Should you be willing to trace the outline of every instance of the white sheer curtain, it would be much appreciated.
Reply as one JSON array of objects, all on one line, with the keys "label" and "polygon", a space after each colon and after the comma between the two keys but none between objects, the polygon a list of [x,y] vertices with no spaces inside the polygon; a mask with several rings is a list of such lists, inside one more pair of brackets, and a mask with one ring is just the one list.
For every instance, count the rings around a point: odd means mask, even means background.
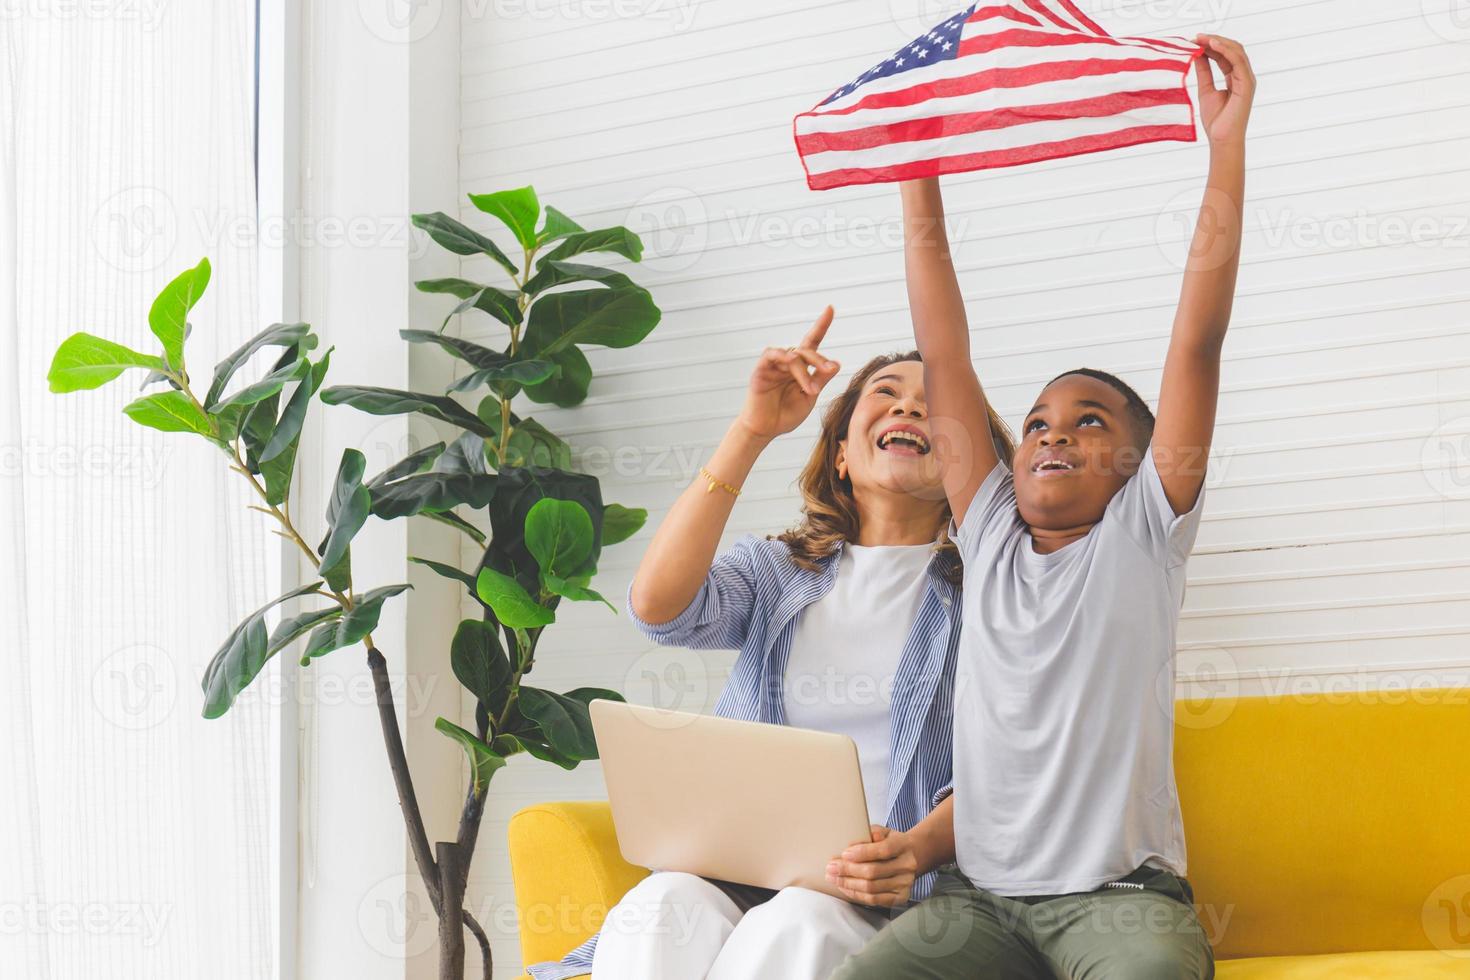
[{"label": "white sheer curtain", "polygon": [[119,412],[143,379],[131,373],[98,392],[48,394],[45,377],[52,352],[67,333],[85,329],[151,352],[156,347],[145,321],[150,300],[168,279],[208,254],[215,268],[214,282],[192,318],[190,373],[207,379],[219,357],[257,329],[253,170],[253,4],[236,0],[90,3],[32,0],[0,9],[0,563],[0,765],[0,976],[44,980],[274,977],[278,937],[278,710],[264,687],[218,722],[201,719],[198,677],[215,648],[238,619],[277,592],[279,552],[217,451],[196,439],[138,428]]}]

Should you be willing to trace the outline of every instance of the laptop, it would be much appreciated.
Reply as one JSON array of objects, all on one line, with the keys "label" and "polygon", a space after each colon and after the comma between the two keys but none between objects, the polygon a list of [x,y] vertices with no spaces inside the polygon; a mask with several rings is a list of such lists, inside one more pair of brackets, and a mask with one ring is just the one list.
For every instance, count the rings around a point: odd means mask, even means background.
[{"label": "laptop", "polygon": [[589,707],[621,853],[631,863],[653,869],[687,872],[711,878],[774,889],[796,885],[846,899],[825,877],[826,864],[850,844],[871,840],[866,803],[855,742],[845,735],[652,708],[598,698]]}]

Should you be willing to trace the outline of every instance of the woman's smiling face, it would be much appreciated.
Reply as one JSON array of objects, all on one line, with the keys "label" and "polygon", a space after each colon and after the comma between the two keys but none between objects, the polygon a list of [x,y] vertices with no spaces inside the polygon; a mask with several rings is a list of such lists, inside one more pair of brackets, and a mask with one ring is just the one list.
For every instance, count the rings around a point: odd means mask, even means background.
[{"label": "woman's smiling face", "polygon": [[1101,518],[1109,501],[1138,468],[1143,447],[1137,446],[1137,434],[1123,394],[1103,381],[1084,375],[1065,375],[1046,387],[1025,419],[1014,462],[1014,484],[1022,520],[1034,527],[1058,530],[1094,523]]},{"label": "woman's smiling face", "polygon": [[855,496],[873,492],[909,494],[929,502],[943,498],[940,466],[931,446],[931,430],[923,383],[923,365],[917,361],[901,361],[881,368],[866,382],[854,408],[845,439],[838,444],[837,467],[850,480]]}]

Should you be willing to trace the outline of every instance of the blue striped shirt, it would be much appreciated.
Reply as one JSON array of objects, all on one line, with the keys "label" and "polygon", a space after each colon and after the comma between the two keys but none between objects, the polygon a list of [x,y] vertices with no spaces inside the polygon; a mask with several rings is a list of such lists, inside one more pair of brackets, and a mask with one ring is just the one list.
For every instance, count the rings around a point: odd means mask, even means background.
[{"label": "blue striped shirt", "polygon": [[[783,686],[798,614],[831,591],[840,564],[841,542],[815,572],[795,564],[783,542],[746,536],[716,558],[698,594],[682,614],[666,624],[650,624],[638,618],[628,603],[628,614],[637,627],[656,643],[698,649],[736,649],[740,651],[714,712],[717,716],[786,725]],[[935,556],[928,568],[929,582],[898,663],[891,701],[891,758],[886,825],[903,832],[912,828],[952,791],[952,740],[954,687],[960,611],[957,588],[943,577],[943,558]],[[596,934],[559,960],[529,966],[534,980],[565,980],[590,973],[597,938]],[[933,891],[937,870],[916,878],[909,902],[917,902]]]}]

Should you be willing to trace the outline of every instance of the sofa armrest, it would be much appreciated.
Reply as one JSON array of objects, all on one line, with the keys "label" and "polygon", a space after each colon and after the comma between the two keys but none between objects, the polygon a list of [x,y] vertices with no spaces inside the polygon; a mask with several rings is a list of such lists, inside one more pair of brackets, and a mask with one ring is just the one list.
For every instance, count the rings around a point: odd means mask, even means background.
[{"label": "sofa armrest", "polygon": [[622,859],[607,802],[546,802],[522,809],[511,818],[508,829],[508,842],[519,921],[523,963],[557,960],[597,932],[611,907],[634,885],[650,872]]}]

